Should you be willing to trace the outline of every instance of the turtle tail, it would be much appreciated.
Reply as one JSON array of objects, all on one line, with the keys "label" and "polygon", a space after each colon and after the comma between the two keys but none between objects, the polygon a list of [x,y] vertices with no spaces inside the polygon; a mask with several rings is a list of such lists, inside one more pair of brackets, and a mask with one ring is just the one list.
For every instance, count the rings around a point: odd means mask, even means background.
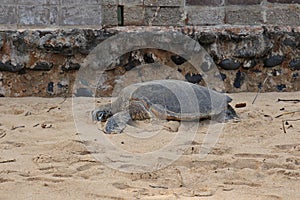
[{"label": "turtle tail", "polygon": [[226,112],[226,116],[225,119],[227,120],[238,119],[239,118],[235,111],[232,107],[232,106],[228,104],[227,108],[225,112]]}]

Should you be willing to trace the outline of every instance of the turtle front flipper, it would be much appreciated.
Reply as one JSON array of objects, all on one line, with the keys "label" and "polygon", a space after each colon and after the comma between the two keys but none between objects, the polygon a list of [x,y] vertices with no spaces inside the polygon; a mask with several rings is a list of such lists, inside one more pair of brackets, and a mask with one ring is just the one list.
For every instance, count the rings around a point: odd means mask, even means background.
[{"label": "turtle front flipper", "polygon": [[128,111],[124,111],[115,114],[107,120],[103,131],[107,134],[121,133],[125,128],[127,124],[127,122],[131,119],[130,115]]}]

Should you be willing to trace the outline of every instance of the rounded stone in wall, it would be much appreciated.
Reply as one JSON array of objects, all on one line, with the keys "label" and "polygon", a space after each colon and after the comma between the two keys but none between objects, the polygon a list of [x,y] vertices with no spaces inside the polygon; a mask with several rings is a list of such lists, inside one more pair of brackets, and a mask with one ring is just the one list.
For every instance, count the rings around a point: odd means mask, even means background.
[{"label": "rounded stone in wall", "polygon": [[202,75],[200,74],[191,74],[189,73],[185,75],[185,78],[188,82],[195,83],[193,84],[201,82],[203,79]]},{"label": "rounded stone in wall", "polygon": [[201,33],[198,37],[198,42],[203,45],[209,45],[215,43],[217,38],[216,34],[212,33]]},{"label": "rounded stone in wall", "polygon": [[24,67],[24,66],[19,64],[13,65],[11,62],[11,61],[4,62],[0,61],[0,71],[14,72],[18,72],[22,70]]},{"label": "rounded stone in wall", "polygon": [[69,62],[65,64],[61,67],[62,71],[75,71],[80,69],[80,64],[78,63]]},{"label": "rounded stone in wall", "polygon": [[171,59],[176,65],[181,65],[185,63],[186,62],[188,61],[184,58],[178,55],[173,55],[172,54]]},{"label": "rounded stone in wall", "polygon": [[271,68],[279,65],[283,63],[284,59],[284,56],[279,55],[275,55],[273,56],[272,56],[264,60],[264,67],[267,68]]},{"label": "rounded stone in wall", "polygon": [[232,60],[233,59],[225,59],[223,60],[219,63],[219,65],[220,67],[225,70],[235,70],[240,68],[241,64],[240,62]]},{"label": "rounded stone in wall", "polygon": [[241,88],[244,83],[245,79],[245,74],[239,70],[236,74],[233,85],[235,88]]},{"label": "rounded stone in wall", "polygon": [[36,64],[29,69],[31,69],[37,71],[50,71],[53,67],[53,63],[49,62],[51,63],[48,62],[40,61],[36,63],[34,63]]},{"label": "rounded stone in wall", "polygon": [[283,42],[284,45],[287,46],[291,47],[292,48],[296,48],[298,44],[299,43],[295,41],[295,39],[290,38],[286,38]]},{"label": "rounded stone in wall", "polygon": [[147,53],[143,55],[143,60],[144,58],[145,63],[155,63],[155,61],[154,57],[155,57],[152,53],[148,52],[150,53]]},{"label": "rounded stone in wall", "polygon": [[293,59],[289,64],[289,67],[293,70],[300,70],[300,58],[295,58],[297,59]]}]

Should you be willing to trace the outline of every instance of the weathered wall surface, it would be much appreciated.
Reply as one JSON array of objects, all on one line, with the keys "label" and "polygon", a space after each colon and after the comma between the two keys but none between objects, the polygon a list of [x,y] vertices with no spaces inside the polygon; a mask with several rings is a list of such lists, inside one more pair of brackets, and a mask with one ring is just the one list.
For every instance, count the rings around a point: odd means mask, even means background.
[{"label": "weathered wall surface", "polygon": [[[115,26],[119,24],[127,26],[132,25],[147,26],[151,25],[164,26],[177,26],[192,25],[196,26],[203,25],[224,25],[222,24],[239,25],[243,24],[252,25],[268,24],[279,25],[300,25],[300,0],[200,0],[0,0],[0,28],[8,29],[35,27],[57,27],[82,26],[86,27],[97,26]],[[119,8],[119,20],[118,17],[118,6]]]},{"label": "weathered wall surface", "polygon": [[0,0],[0,26],[2,29],[6,29],[27,28],[31,27],[44,28],[63,26],[100,26],[102,19],[101,3],[96,0]]},{"label": "weathered wall surface", "polygon": [[[96,46],[106,39],[120,32],[135,31],[148,29],[165,30],[178,30],[198,41],[210,54],[219,68],[227,92],[256,91],[260,88],[264,80],[269,77],[261,91],[294,91],[300,89],[300,0],[144,0],[0,0],[0,55],[0,96],[63,96],[71,94],[73,82],[84,59],[92,50]],[[133,68],[153,60],[145,57],[150,54],[154,56],[156,62],[168,65],[172,68],[181,73],[184,78],[194,83],[204,84],[200,74],[191,70],[175,56],[171,53],[150,49],[130,53],[122,57],[121,66],[115,70],[108,71],[103,87],[99,88],[100,95],[110,95],[118,77],[128,71],[128,67]],[[141,57],[135,61],[130,54],[137,54]]]},{"label": "weathered wall surface", "polygon": [[[248,27],[229,27],[183,28],[161,28],[165,31],[178,30],[198,41],[207,51],[219,67],[227,92],[256,91],[268,75],[268,79],[262,91],[292,91],[300,89],[300,29],[287,27]],[[84,59],[95,46],[111,36],[124,31],[128,31],[128,27],[96,30],[84,29],[45,31],[33,31],[35,30],[1,32],[0,71],[0,95],[5,96],[60,96],[69,95],[72,91],[72,87],[76,74]],[[139,52],[131,52],[120,59],[120,66],[114,70],[108,71],[101,95],[110,95],[113,87],[119,77],[128,71],[140,65],[155,62],[167,65],[175,69],[183,75],[188,81],[203,84],[201,75],[185,67],[185,62],[171,53],[150,49],[146,49]],[[141,57],[131,57],[132,53]]]},{"label": "weathered wall surface", "polygon": [[[168,25],[180,26],[185,25],[191,25],[195,26],[204,25],[220,25],[224,24],[239,25],[243,24],[252,25],[265,24],[288,25],[300,25],[299,19],[300,11],[299,0],[158,0],[113,0],[109,1],[103,1],[103,12],[106,13],[111,12],[115,7],[114,5],[124,5],[124,25],[157,25],[161,26]],[[118,21],[116,17],[114,21],[112,19],[113,15],[105,15],[103,18],[103,25],[117,25]]]}]

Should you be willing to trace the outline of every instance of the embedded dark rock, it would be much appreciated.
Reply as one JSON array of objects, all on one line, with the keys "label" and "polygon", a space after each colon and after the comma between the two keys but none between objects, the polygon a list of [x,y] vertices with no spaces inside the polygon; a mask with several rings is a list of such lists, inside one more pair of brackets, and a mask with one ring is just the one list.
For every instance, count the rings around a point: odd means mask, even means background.
[{"label": "embedded dark rock", "polygon": [[203,45],[208,45],[214,43],[215,43],[215,42],[217,38],[217,36],[213,33],[201,33],[199,37],[198,35],[198,42]]},{"label": "embedded dark rock", "polygon": [[18,72],[23,69],[23,66],[19,64],[15,65],[12,65],[10,61],[8,61],[4,63],[1,61],[0,62],[0,71],[14,72]]},{"label": "embedded dark rock", "polygon": [[234,84],[233,84],[235,88],[241,88],[242,84],[243,85],[245,78],[245,74],[243,73],[239,70],[236,74],[235,81],[234,79]]},{"label": "embedded dark rock", "polygon": [[20,75],[26,74],[26,70],[27,69],[23,68],[19,70],[18,73]]},{"label": "embedded dark rock", "polygon": [[269,68],[271,68],[279,65],[282,64],[283,60],[284,62],[284,56],[278,55],[274,55],[276,56],[272,56],[264,60],[264,67]]},{"label": "embedded dark rock", "polygon": [[154,63],[155,61],[153,57],[153,54],[151,53],[146,53],[146,55],[145,53],[143,57],[145,62],[146,63]]},{"label": "embedded dark rock", "polygon": [[297,46],[297,42],[294,40],[290,38],[286,38],[283,42],[284,45],[287,46],[291,47],[292,48],[296,48]]},{"label": "embedded dark rock", "polygon": [[173,55],[172,54],[171,59],[176,65],[181,65],[186,62],[188,61],[184,58],[178,55]]},{"label": "embedded dark rock", "polygon": [[49,82],[47,88],[47,93],[52,94],[53,94],[54,90],[54,83],[53,82]]},{"label": "embedded dark rock", "polygon": [[297,72],[296,72],[292,74],[292,78],[296,79],[297,78],[299,77],[299,73]]},{"label": "embedded dark rock", "polygon": [[220,77],[223,82],[227,77],[226,74],[220,73]]},{"label": "embedded dark rock", "polygon": [[124,66],[125,70],[128,71],[129,71],[135,67],[139,65],[138,64],[134,64],[134,62],[130,62]]},{"label": "embedded dark rock", "polygon": [[191,74],[189,73],[185,75],[185,79],[189,82],[194,83],[199,83],[203,78],[201,74]]},{"label": "embedded dark rock", "polygon": [[300,58],[295,58],[297,59],[293,59],[289,64],[289,67],[293,70],[300,70]]},{"label": "embedded dark rock", "polygon": [[63,84],[59,83],[57,84],[58,88],[67,88],[68,86],[69,85],[65,85]]},{"label": "embedded dark rock", "polygon": [[81,66],[79,65],[81,64],[70,62],[68,63],[67,63],[60,68],[64,71],[72,71],[79,70]]},{"label": "embedded dark rock", "polygon": [[50,71],[53,67],[53,63],[43,62],[37,62],[34,67],[30,68],[30,69],[38,71]]},{"label": "embedded dark rock", "polygon": [[62,80],[57,83],[57,87],[58,91],[56,93],[62,92],[68,90],[69,86],[69,81],[66,80]]},{"label": "embedded dark rock", "polygon": [[128,59],[128,63],[126,64],[125,64],[124,68],[128,71],[134,68],[135,67],[139,66],[140,64],[141,66],[141,61],[137,58],[135,57],[133,53],[131,53]]},{"label": "embedded dark rock", "polygon": [[286,85],[284,84],[279,84],[281,85],[277,85],[277,90],[279,91],[283,91],[286,87]]},{"label": "embedded dark rock", "polygon": [[237,61],[235,61],[231,59],[226,59],[222,60],[219,64],[220,67],[225,70],[234,70],[238,69],[241,65],[241,63]]}]

